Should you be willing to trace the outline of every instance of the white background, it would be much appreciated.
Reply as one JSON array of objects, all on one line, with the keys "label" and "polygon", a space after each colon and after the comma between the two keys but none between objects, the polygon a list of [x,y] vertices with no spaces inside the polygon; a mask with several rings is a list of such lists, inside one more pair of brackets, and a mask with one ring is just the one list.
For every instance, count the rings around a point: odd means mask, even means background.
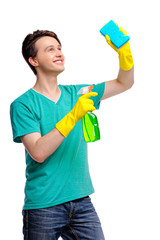
[{"label": "white background", "polygon": [[135,84],[129,91],[106,100],[101,103],[100,110],[95,112],[98,117],[101,131],[101,141],[89,144],[89,158],[90,170],[95,190],[92,199],[101,220],[106,240],[160,240],[160,197],[159,193],[160,177],[160,155],[159,151],[160,129],[160,120],[159,109],[160,97],[159,93],[160,83],[159,70],[160,66],[159,55],[159,8],[158,1],[122,1],[85,0],[77,1],[73,0],[53,1],[47,0],[43,1],[31,0],[24,1],[16,0],[2,2],[0,8],[1,12],[0,17],[0,44],[1,88],[0,101],[1,115],[0,119],[1,145],[0,202],[1,224],[0,239],[22,239],[22,219],[21,212],[24,196],[25,169],[24,148],[22,144],[16,144],[12,142],[12,135],[9,114],[10,103],[16,98],[34,85],[35,77],[23,59],[21,53],[21,45],[25,36],[37,29],[50,30],[56,32],[62,43],[64,54],[66,58],[66,69],[59,77],[59,84],[99,83],[103,81],[116,79],[119,68],[117,53],[107,45],[104,38],[99,32],[100,28],[107,22],[112,19],[125,29],[131,38],[130,43],[135,65]]}]

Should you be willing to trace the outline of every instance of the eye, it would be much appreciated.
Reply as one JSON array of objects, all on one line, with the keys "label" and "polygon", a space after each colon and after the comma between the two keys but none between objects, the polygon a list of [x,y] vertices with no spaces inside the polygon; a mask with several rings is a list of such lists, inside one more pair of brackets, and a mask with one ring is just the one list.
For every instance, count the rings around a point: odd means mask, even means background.
[{"label": "eye", "polygon": [[49,52],[54,51],[54,48],[49,48]]}]

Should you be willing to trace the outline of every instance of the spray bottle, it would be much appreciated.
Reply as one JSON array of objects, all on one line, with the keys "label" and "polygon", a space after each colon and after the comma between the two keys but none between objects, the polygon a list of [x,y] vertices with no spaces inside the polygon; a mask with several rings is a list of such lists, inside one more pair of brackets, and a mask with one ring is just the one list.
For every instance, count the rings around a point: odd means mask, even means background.
[{"label": "spray bottle", "polygon": [[[97,116],[91,112],[88,112],[83,116],[82,121],[83,132],[84,138],[86,142],[92,142],[96,141],[100,139],[100,131]],[[93,86],[88,86],[80,89],[77,94],[81,94],[83,95],[89,92],[91,92],[91,89],[93,89]]]}]

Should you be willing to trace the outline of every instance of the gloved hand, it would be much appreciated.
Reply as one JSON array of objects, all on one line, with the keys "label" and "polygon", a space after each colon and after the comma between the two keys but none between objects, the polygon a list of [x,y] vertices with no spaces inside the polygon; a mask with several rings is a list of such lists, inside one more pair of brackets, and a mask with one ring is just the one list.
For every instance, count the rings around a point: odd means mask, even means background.
[{"label": "gloved hand", "polygon": [[93,111],[95,110],[94,103],[89,97],[93,96],[97,96],[99,94],[95,92],[92,92],[85,94],[79,98],[77,102],[71,111],[61,120],[56,124],[56,127],[62,135],[64,135],[66,138],[70,132],[74,127],[77,121],[78,121],[89,111]]},{"label": "gloved hand", "polygon": [[[117,52],[119,56],[119,60],[120,68],[125,71],[126,71],[130,70],[133,66],[133,60],[132,53],[131,53],[129,41],[118,50],[117,49],[112,43],[109,36],[107,34],[105,37],[108,44]],[[125,34],[123,35],[127,35],[127,32],[121,27],[119,27],[120,31],[121,31]]]}]

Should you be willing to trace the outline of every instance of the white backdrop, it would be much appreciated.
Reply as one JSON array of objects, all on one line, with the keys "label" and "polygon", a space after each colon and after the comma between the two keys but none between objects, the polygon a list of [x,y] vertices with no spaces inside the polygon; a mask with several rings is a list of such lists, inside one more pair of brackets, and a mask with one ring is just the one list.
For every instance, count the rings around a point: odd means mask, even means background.
[{"label": "white backdrop", "polygon": [[22,239],[22,219],[21,212],[24,197],[25,169],[24,148],[22,144],[16,144],[12,142],[12,135],[9,114],[10,103],[17,97],[34,85],[35,77],[23,59],[21,53],[21,45],[25,36],[37,29],[50,30],[56,32],[62,43],[64,54],[66,58],[65,70],[59,77],[59,84],[97,83],[116,78],[118,73],[118,56],[107,44],[99,31],[102,26],[111,19],[127,30],[128,34],[131,38],[130,42],[135,64],[135,84],[129,91],[101,102],[100,110],[95,112],[98,117],[101,131],[101,141],[89,144],[89,158],[90,170],[95,190],[92,198],[101,220],[106,239],[111,240],[160,240],[160,197],[159,193],[160,177],[160,155],[159,151],[160,125],[159,105],[160,99],[159,90],[160,86],[159,69],[159,19],[159,8],[158,1],[147,2],[143,0],[131,2],[126,0],[116,1],[70,0],[54,1],[47,0],[43,1],[31,0],[23,1],[17,0],[3,2],[0,7],[1,11],[0,17],[1,27],[0,48],[1,84],[0,104],[1,112],[0,122],[1,134],[1,162],[0,187],[1,193],[0,202],[1,224],[0,239]]}]

